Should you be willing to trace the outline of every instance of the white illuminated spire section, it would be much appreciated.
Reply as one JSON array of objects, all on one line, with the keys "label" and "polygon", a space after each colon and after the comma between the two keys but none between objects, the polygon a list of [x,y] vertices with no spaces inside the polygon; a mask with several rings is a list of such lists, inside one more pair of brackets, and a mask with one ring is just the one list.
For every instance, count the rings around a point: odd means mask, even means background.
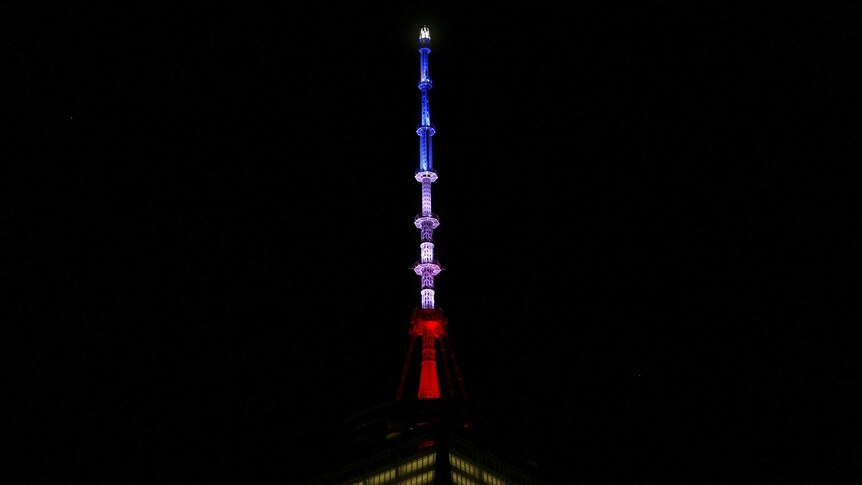
[{"label": "white illuminated spire section", "polygon": [[426,39],[430,40],[430,30],[426,27],[422,27],[420,30],[420,39]]}]

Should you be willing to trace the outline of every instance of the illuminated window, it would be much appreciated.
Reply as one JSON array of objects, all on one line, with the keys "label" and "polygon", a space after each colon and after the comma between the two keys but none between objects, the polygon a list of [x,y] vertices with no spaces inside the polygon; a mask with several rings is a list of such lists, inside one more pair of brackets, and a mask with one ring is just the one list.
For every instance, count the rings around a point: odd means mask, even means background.
[{"label": "illuminated window", "polygon": [[474,464],[470,463],[458,456],[450,453],[450,462],[453,467],[458,470],[466,474],[476,478],[480,478],[480,470]]},{"label": "illuminated window", "polygon": [[393,482],[395,478],[396,469],[391,469],[384,472],[371,477],[365,481],[365,485],[382,485]]},{"label": "illuminated window", "polygon": [[505,485],[507,483],[497,477],[486,472],[482,470],[482,478],[484,482],[488,485]]},{"label": "illuminated window", "polygon": [[456,471],[452,470],[452,480],[454,485],[480,485],[479,483],[456,472]]},{"label": "illuminated window", "polygon": [[435,462],[435,455],[431,453],[400,466],[398,469],[399,476],[405,476],[412,473],[432,466]]},{"label": "illuminated window", "polygon": [[460,456],[450,453],[450,463],[453,469],[452,474],[453,482],[458,485],[462,484],[469,485],[508,485],[504,480],[483,470]]},{"label": "illuminated window", "polygon": [[432,470],[425,473],[413,477],[405,480],[399,481],[397,485],[421,485],[432,484],[434,477],[434,471]]}]

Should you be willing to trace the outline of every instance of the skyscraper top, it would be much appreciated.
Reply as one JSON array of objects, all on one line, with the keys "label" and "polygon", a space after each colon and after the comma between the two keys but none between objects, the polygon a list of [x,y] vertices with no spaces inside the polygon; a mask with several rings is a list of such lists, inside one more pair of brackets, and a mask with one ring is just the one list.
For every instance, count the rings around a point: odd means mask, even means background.
[{"label": "skyscraper top", "polygon": [[430,41],[430,31],[427,27],[423,26],[420,30],[420,40],[426,40]]}]

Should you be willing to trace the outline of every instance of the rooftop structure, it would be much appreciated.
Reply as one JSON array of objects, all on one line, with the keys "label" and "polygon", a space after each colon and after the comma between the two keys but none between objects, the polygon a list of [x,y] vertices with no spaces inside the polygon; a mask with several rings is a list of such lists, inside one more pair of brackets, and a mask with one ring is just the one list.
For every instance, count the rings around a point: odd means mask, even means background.
[{"label": "rooftop structure", "polygon": [[[363,411],[347,421],[347,429],[340,447],[333,450],[333,468],[307,483],[315,485],[410,485],[433,484],[484,485],[521,485],[546,483],[538,479],[533,465],[515,449],[504,447],[501,443],[476,432],[473,420],[474,408],[468,400],[447,331],[448,320],[436,302],[434,282],[442,267],[434,257],[433,233],[440,223],[438,216],[432,212],[432,184],[439,178],[433,166],[432,140],[435,130],[431,123],[429,93],[432,86],[428,61],[431,43],[430,30],[423,26],[419,35],[421,111],[420,122],[416,132],[419,137],[419,165],[414,177],[421,185],[421,208],[413,223],[420,232],[419,259],[412,268],[420,280],[420,304],[413,310],[408,331],[410,339],[395,400]],[[417,360],[414,349],[420,342],[422,347]],[[410,372],[418,366],[419,373]],[[439,379],[438,370],[445,378]]]}]

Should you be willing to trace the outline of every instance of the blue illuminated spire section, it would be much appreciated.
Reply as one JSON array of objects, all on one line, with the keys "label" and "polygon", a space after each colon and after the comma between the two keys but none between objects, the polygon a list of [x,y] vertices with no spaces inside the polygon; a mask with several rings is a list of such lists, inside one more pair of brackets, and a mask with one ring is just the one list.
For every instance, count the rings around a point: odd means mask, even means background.
[{"label": "blue illuminated spire section", "polygon": [[419,43],[420,63],[420,77],[418,87],[421,93],[421,118],[417,133],[420,139],[420,146],[419,167],[414,178],[422,184],[421,201],[421,212],[416,217],[414,222],[416,227],[420,230],[420,261],[412,268],[421,279],[421,308],[426,309],[435,308],[434,285],[434,278],[441,270],[440,266],[434,258],[433,230],[439,225],[439,220],[432,210],[431,184],[437,179],[437,175],[433,168],[432,153],[432,136],[436,133],[431,124],[429,97],[429,91],[432,87],[432,82],[429,75],[428,58],[431,51],[430,30],[424,26],[420,31]]},{"label": "blue illuminated spire section", "polygon": [[416,132],[420,137],[420,163],[419,170],[424,171],[433,170],[432,147],[432,142],[431,137],[434,135],[435,131],[431,124],[429,97],[429,91],[432,87],[432,82],[429,74],[428,61],[428,57],[431,51],[430,46],[431,42],[430,37],[430,33],[427,27],[423,27],[420,32],[419,46],[420,60],[420,79],[418,87],[421,92],[421,118],[419,127]]}]

